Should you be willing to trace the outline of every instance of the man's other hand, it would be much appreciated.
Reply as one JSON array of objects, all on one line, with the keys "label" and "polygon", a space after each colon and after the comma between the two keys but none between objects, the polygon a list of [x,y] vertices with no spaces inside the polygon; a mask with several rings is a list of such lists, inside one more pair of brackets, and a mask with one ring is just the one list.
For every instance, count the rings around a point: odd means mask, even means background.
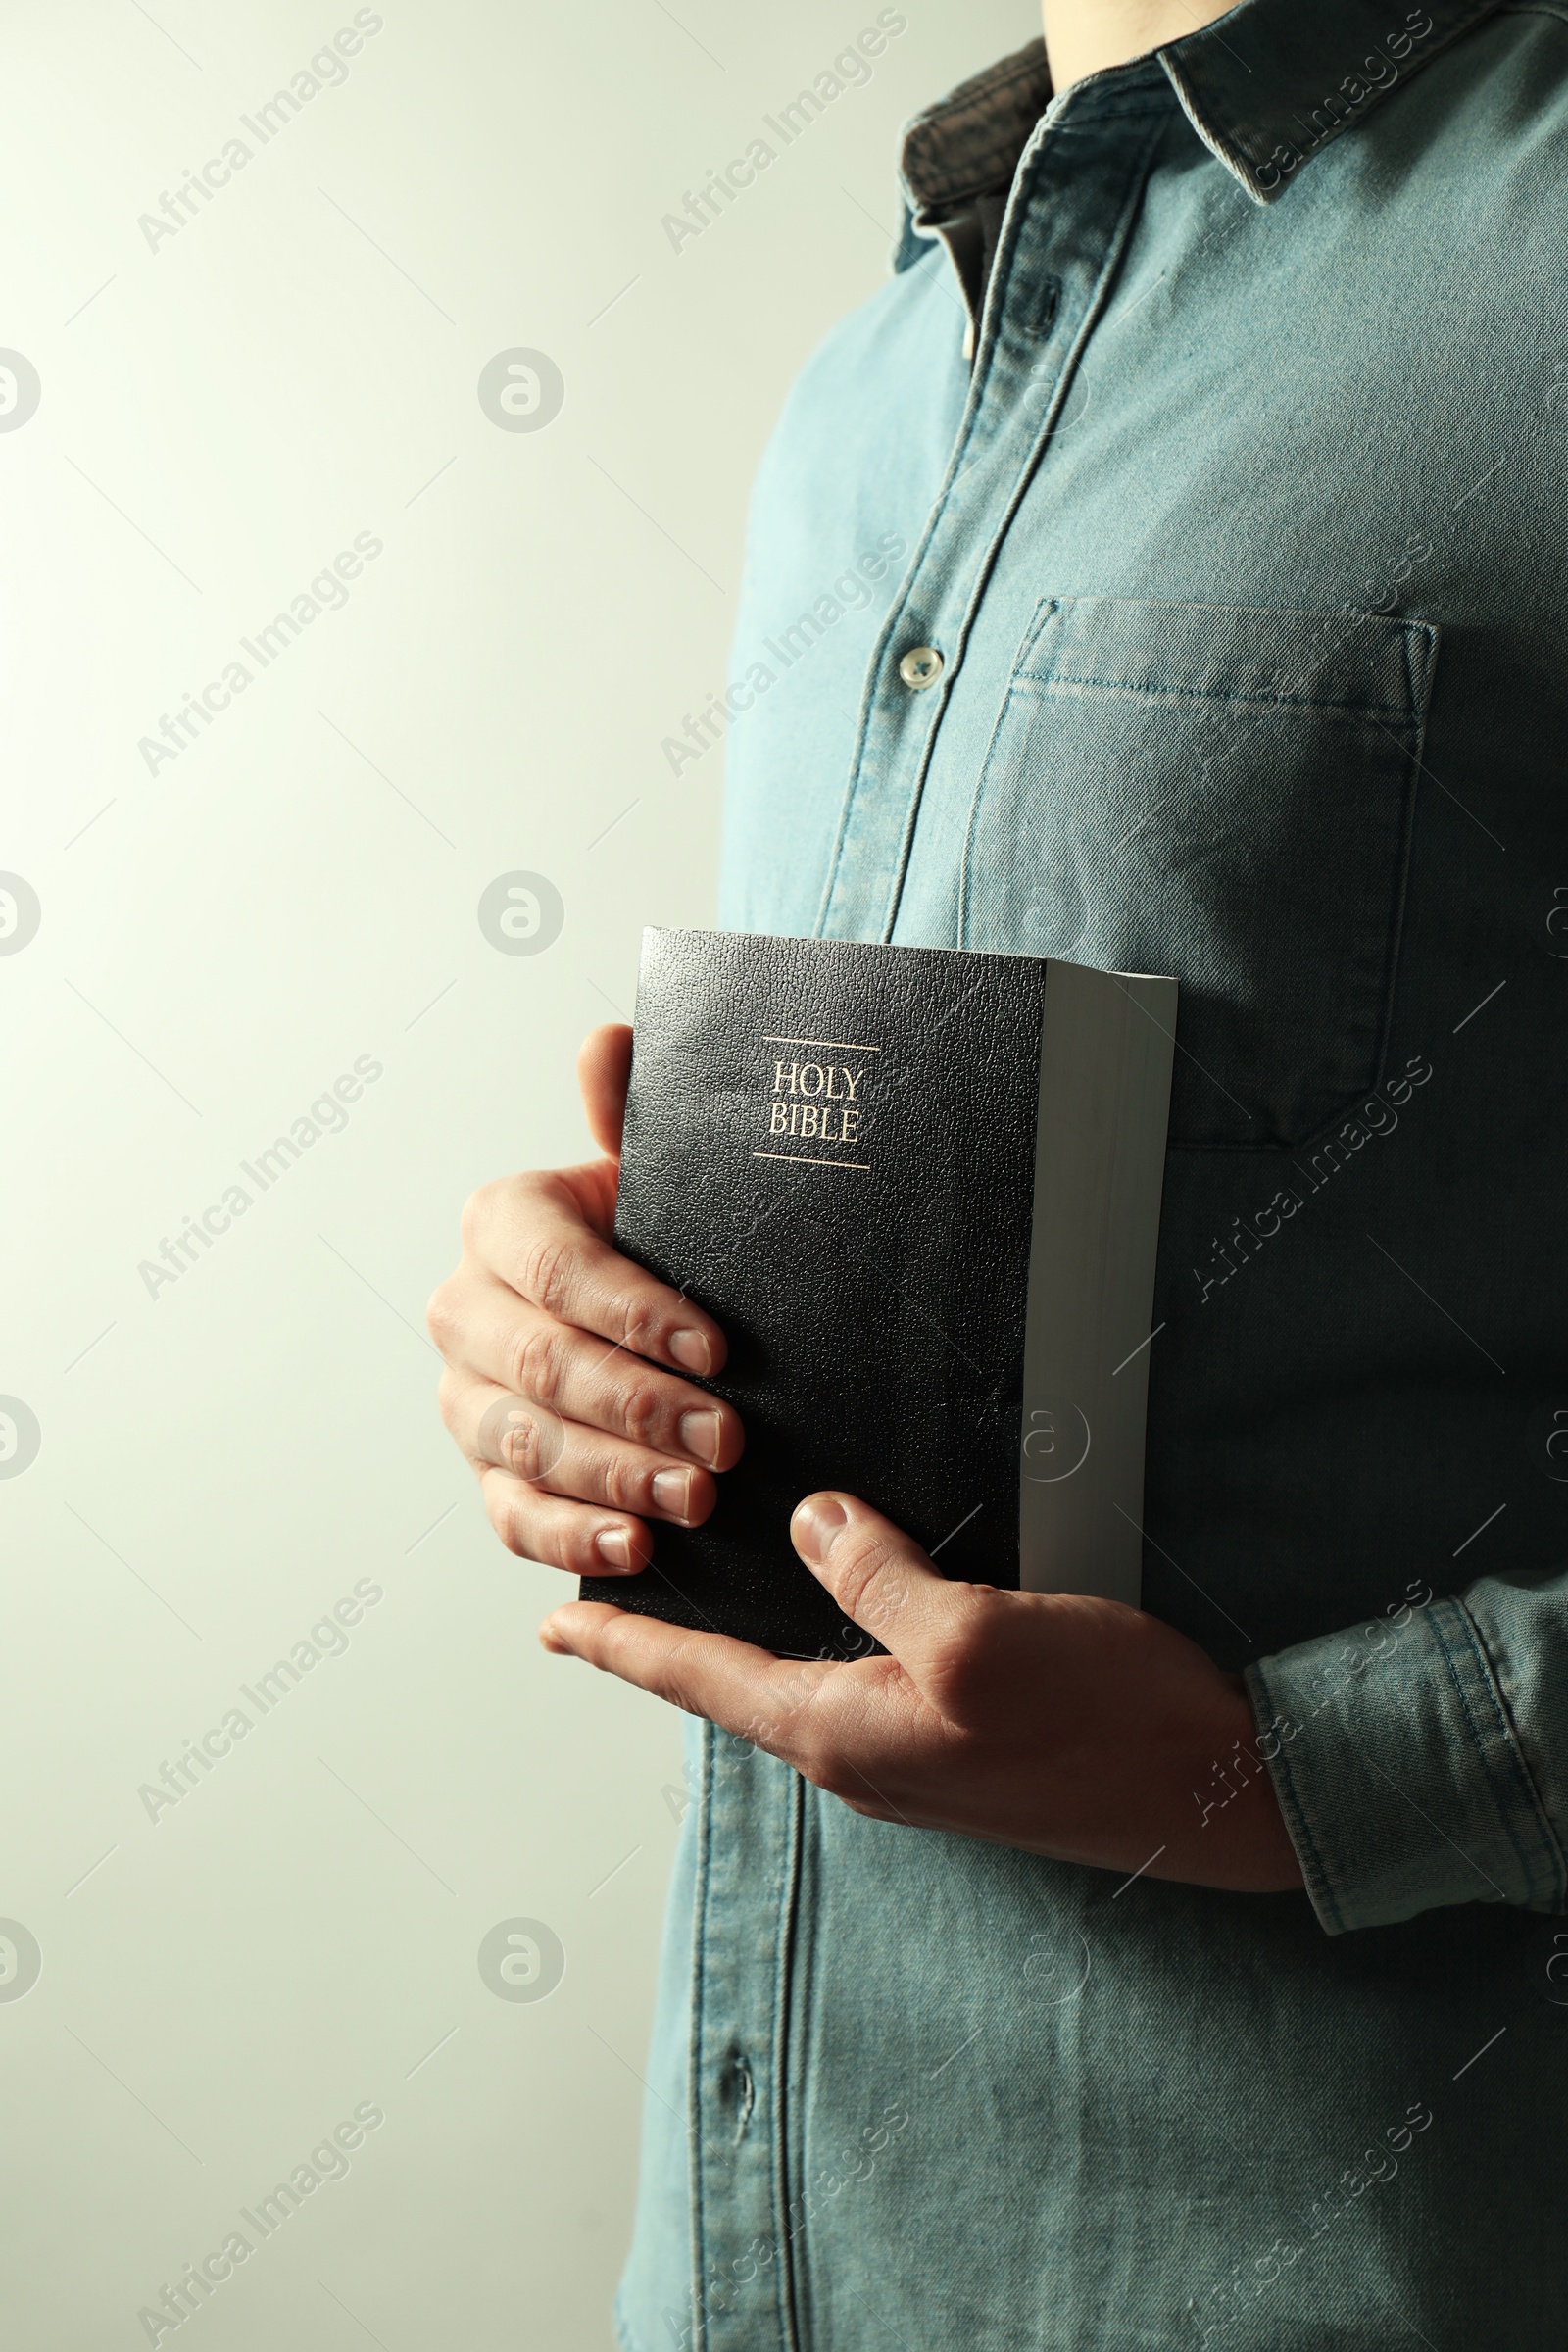
[{"label": "man's other hand", "polygon": [[610,1024],[589,1034],[579,1055],[579,1080],[590,1132],[605,1156],[577,1167],[505,1177],[476,1191],[463,1211],[461,1263],[428,1302],[427,1326],[446,1362],[438,1396],[444,1422],[479,1479],[491,1523],[511,1551],[577,1575],[613,1576],[638,1571],[652,1555],[648,1519],[694,1525],[708,1517],[717,1496],[713,1475],[734,1465],[744,1446],[742,1423],[733,1409],[681,1375],[717,1372],[726,1345],[717,1325],[681,1296],[615,1251],[612,1240],[631,1046],[630,1028]]},{"label": "man's other hand", "polygon": [[824,1492],[805,1498],[790,1522],[795,1547],[846,1615],[884,1643],[888,1654],[845,1663],[786,1661],[743,1642],[578,1600],[556,1610],[540,1630],[546,1648],[582,1657],[779,1756],[857,1812],[885,1822],[965,1834],[1062,1860],[1234,1889],[1276,1891],[1300,1886],[1300,1872],[1256,1745],[1256,1728],[1241,1678],[1218,1668],[1198,1645],[1156,1618],[1109,1600],[1010,1591],[945,1580],[909,1537],[851,1494]]}]

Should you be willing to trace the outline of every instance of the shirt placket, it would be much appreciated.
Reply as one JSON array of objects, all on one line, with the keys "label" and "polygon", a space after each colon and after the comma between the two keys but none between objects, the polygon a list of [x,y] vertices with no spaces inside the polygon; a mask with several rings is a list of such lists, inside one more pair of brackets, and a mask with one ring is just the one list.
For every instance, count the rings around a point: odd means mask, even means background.
[{"label": "shirt placket", "polygon": [[859,731],[817,928],[824,937],[890,938],[923,794],[947,706],[958,687],[995,555],[1049,441],[1115,275],[1154,147],[1169,125],[1173,100],[1157,66],[1129,74],[1115,97],[1086,86],[1053,101],[1020,157],[1001,232],[979,332],[969,395],[946,476],[873,652],[863,692]]},{"label": "shirt placket", "polygon": [[691,2352],[799,2352],[794,2311],[793,2250],[798,2199],[786,2152],[789,2003],[801,1849],[802,1785],[792,1770],[743,1740],[705,1726],[696,1900],[690,2121],[693,2236]]}]

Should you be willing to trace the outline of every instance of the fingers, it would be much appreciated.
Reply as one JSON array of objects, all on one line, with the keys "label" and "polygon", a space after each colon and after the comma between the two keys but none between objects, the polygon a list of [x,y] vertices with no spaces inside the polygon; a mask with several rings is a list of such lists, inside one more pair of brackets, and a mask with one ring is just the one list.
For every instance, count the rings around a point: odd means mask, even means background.
[{"label": "fingers", "polygon": [[791,1518],[791,1538],[800,1556],[832,1594],[843,1613],[881,1641],[893,1657],[917,1677],[947,1663],[974,1619],[983,1614],[994,1589],[954,1583],[942,1577],[913,1539],[852,1494],[826,1491],[804,1498]]},{"label": "fingers", "polygon": [[623,1513],[646,1513],[680,1524],[696,1525],[709,1516],[716,1499],[716,1486],[710,1470],[566,1419],[536,1401],[521,1397],[486,1380],[469,1381],[448,1374],[442,1382],[442,1412],[452,1436],[471,1461],[496,1467],[558,1495],[611,1507]]},{"label": "fingers", "polygon": [[475,1270],[460,1270],[431,1302],[431,1324],[443,1352],[466,1372],[559,1415],[661,1452],[700,1462],[708,1469],[726,1470],[739,1458],[744,1446],[744,1427],[733,1407],[682,1379],[652,1367],[639,1356],[570,1328],[516,1296],[503,1281]]},{"label": "fingers", "polygon": [[707,1377],[724,1361],[724,1340],[718,1324],[675,1291],[619,1253],[589,1225],[579,1200],[562,1176],[547,1173],[518,1176],[474,1195],[465,1218],[466,1237],[482,1263],[519,1295],[557,1320],[596,1334],[637,1355]]},{"label": "fingers", "polygon": [[578,1054],[578,1081],[589,1130],[599,1148],[611,1157],[619,1158],[624,1112],[632,1055],[632,1030],[622,1023],[598,1027],[586,1037]]},{"label": "fingers", "polygon": [[[711,1317],[612,1247],[619,1164],[609,1155],[579,1167],[511,1176],[475,1191],[463,1212],[463,1262],[430,1298],[426,1323],[447,1366],[440,1391],[443,1416],[480,1479],[487,1510],[502,1541],[516,1553],[586,1576],[636,1572],[652,1555],[643,1516],[694,1526],[710,1514],[717,1497],[712,1476],[740,1458],[745,1435],[735,1410],[680,1375],[712,1375],[726,1359],[723,1334]],[[585,1107],[596,1141],[607,1154],[617,1152],[630,1066],[631,1031],[615,1024],[592,1033],[578,1066]]]},{"label": "fingers", "polygon": [[890,1659],[846,1662],[785,1660],[738,1640],[671,1625],[599,1602],[576,1601],[555,1610],[540,1628],[541,1644],[556,1654],[572,1654],[775,1755],[858,1811],[887,1819],[905,1818],[891,1785],[911,1738],[921,1737],[912,1720],[919,1705]]},{"label": "fingers", "polygon": [[559,1654],[570,1654],[794,1762],[802,1746],[801,1721],[823,1679],[846,1670],[826,1661],[783,1661],[767,1651],[726,1636],[697,1632],[602,1603],[577,1600],[555,1610],[539,1630],[542,1643]]},{"label": "fingers", "polygon": [[551,1494],[501,1470],[486,1468],[481,1471],[481,1490],[488,1517],[501,1542],[515,1555],[579,1576],[613,1577],[637,1572],[648,1564],[654,1544],[646,1527],[635,1517],[599,1510]]}]

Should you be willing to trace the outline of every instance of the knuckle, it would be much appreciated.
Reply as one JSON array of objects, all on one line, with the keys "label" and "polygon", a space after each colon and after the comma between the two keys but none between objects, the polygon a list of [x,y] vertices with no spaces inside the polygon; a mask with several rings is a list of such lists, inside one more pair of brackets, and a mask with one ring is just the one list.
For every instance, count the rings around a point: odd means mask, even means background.
[{"label": "knuckle", "polygon": [[487,1415],[487,1435],[504,1466],[519,1479],[531,1480],[539,1475],[541,1448],[538,1425],[503,1399],[502,1409]]},{"label": "knuckle", "polygon": [[615,1508],[633,1510],[642,1507],[643,1498],[639,1491],[643,1482],[640,1467],[614,1448],[608,1448],[597,1466],[598,1483],[606,1502]]},{"label": "knuckle", "polygon": [[960,1642],[947,1648],[931,1664],[927,1673],[927,1683],[938,1709],[948,1719],[964,1721],[981,1704],[985,1679],[974,1653]]},{"label": "knuckle", "polygon": [[833,1547],[835,1565],[841,1564],[850,1572],[868,1582],[888,1565],[894,1554],[894,1547],[878,1528],[871,1524],[859,1523],[851,1525],[836,1541]]},{"label": "knuckle", "polygon": [[[689,1654],[692,1642],[684,1641],[672,1651],[664,1655],[656,1676],[647,1684],[660,1697],[688,1714],[700,1716],[704,1713],[700,1688],[700,1661]],[[636,1619],[628,1615],[623,1622],[627,1648],[634,1652],[638,1646]]]},{"label": "knuckle", "polygon": [[560,1234],[550,1233],[536,1238],[524,1250],[520,1271],[520,1283],[524,1292],[548,1312],[565,1317],[564,1310],[570,1296],[575,1272],[575,1253],[569,1242]]},{"label": "knuckle", "polygon": [[425,1310],[426,1326],[432,1341],[444,1356],[450,1356],[460,1331],[460,1319],[454,1282],[449,1279],[441,1284],[432,1292]]},{"label": "knuckle", "polygon": [[460,1236],[465,1248],[477,1250],[489,1217],[497,1186],[493,1183],[477,1187],[466,1199],[460,1215]]},{"label": "knuckle", "polygon": [[854,1528],[839,1538],[833,1548],[833,1566],[839,1572],[836,1581],[851,1615],[864,1603],[886,1612],[897,1606],[903,1581],[899,1574],[899,1556],[896,1546],[872,1528]]},{"label": "knuckle", "polygon": [[505,1547],[515,1556],[526,1558],[539,1556],[537,1549],[530,1540],[530,1520],[532,1516],[526,1495],[514,1488],[503,1489],[493,1474],[486,1482],[486,1494],[493,1526]]},{"label": "knuckle", "polygon": [[1009,1618],[1009,1594],[996,1589],[963,1584],[952,1589],[956,1605],[955,1628],[956,1638],[967,1654],[986,1659],[991,1657]]},{"label": "knuckle", "polygon": [[841,1748],[817,1711],[813,1691],[791,1685],[770,1692],[764,1734],[758,1742],[782,1758],[810,1782],[830,1793],[837,1793],[836,1783],[844,1771]]},{"label": "knuckle", "polygon": [[1004,1596],[968,1588],[955,1593],[956,1612],[932,1667],[931,1680],[945,1706],[961,1715],[983,1705],[991,1683],[996,1656],[1001,1613],[996,1604]]},{"label": "knuckle", "polygon": [[510,1383],[515,1393],[544,1404],[553,1405],[558,1401],[563,1374],[560,1332],[548,1326],[530,1325],[514,1334],[508,1354]]},{"label": "knuckle", "polygon": [[658,1693],[663,1700],[690,1715],[701,1715],[702,1708],[695,1694],[687,1689],[676,1674],[670,1672],[662,1685]]},{"label": "knuckle", "polygon": [[652,1301],[639,1290],[633,1289],[617,1296],[612,1309],[623,1345],[636,1354],[647,1355],[650,1346],[658,1344],[660,1318]]},{"label": "knuckle", "polygon": [[622,1385],[618,1397],[618,1416],[621,1429],[628,1438],[645,1445],[654,1446],[662,1428],[666,1416],[664,1399],[657,1381],[635,1378]]}]

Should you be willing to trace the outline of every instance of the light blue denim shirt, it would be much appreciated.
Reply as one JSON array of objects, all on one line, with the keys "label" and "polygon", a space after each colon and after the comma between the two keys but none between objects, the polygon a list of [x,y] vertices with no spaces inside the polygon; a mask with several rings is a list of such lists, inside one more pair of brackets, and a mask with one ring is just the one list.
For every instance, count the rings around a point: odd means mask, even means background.
[{"label": "light blue denim shirt", "polygon": [[[760,475],[731,689],[706,722],[728,736],[722,921],[730,927],[1026,952],[1179,976],[1183,992],[1151,1370],[1144,1599],[1250,1682],[1258,1735],[1192,1792],[1200,1820],[1268,1770],[1303,1867],[1305,1893],[1251,1898],[1109,1874],[857,1817],[761,1752],[694,1727],[688,1810],[664,1946],[636,2237],[617,2311],[627,2352],[1133,2352],[1140,2347],[1561,2352],[1568,2313],[1568,1277],[1563,1012],[1568,987],[1568,6],[1251,0],[1214,24],[1053,100],[1038,43],[914,122],[903,153],[907,221],[890,283],[827,339],[793,391]],[[900,660],[917,646],[942,658],[933,684],[906,684]]]}]

